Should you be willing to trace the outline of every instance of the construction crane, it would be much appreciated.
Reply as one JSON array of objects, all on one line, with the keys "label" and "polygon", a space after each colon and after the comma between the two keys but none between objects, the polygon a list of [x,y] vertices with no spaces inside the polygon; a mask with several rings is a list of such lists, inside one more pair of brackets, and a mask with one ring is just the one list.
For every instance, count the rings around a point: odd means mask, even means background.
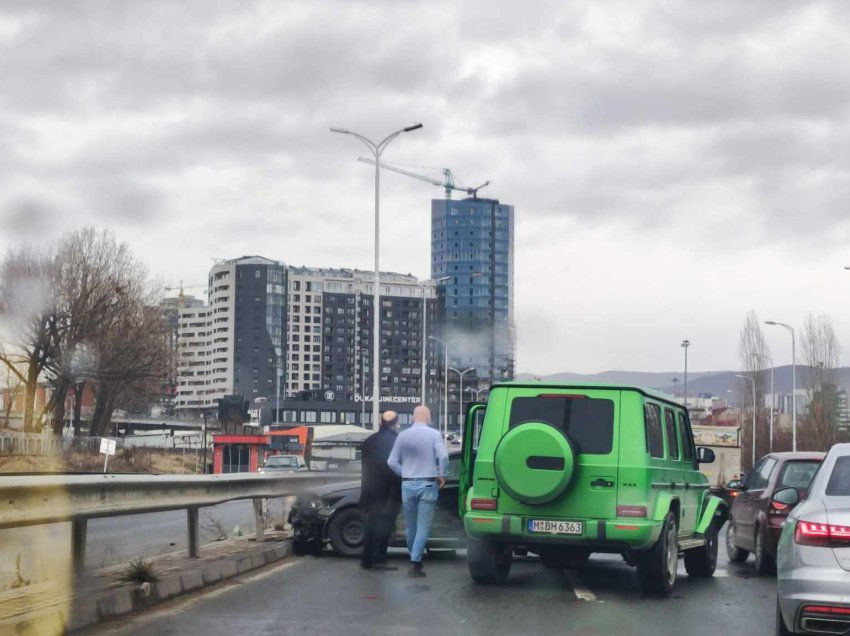
[{"label": "construction crane", "polygon": [[[441,181],[429,176],[415,173],[398,167],[389,163],[381,162],[381,168],[424,181],[445,189],[445,195],[447,199],[451,199],[451,194],[453,190],[464,192],[477,199],[477,191],[491,183],[487,181],[477,187],[472,188],[456,184],[450,169],[446,168],[442,170],[443,180]],[[361,157],[357,161],[373,165],[375,165],[375,160]]]},{"label": "construction crane", "polygon": [[184,288],[194,289],[207,288],[207,283],[199,284],[195,284],[185,285],[181,279],[178,286],[170,286],[164,287],[165,291],[170,291],[179,290],[178,297],[184,297]]}]

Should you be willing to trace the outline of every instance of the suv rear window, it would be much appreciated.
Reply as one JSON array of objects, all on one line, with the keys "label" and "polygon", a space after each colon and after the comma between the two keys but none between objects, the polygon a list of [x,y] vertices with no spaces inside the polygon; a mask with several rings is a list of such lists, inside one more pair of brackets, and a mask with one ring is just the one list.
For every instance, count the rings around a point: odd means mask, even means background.
[{"label": "suv rear window", "polygon": [[850,455],[837,458],[828,482],[826,489],[826,495],[831,496],[850,496]]},{"label": "suv rear window", "polygon": [[808,489],[811,482],[812,478],[820,464],[818,461],[789,461],[784,464],[780,476],[777,488],[793,487],[799,489]]},{"label": "suv rear window", "polygon": [[519,397],[512,400],[509,424],[511,428],[527,422],[543,422],[561,430],[573,441],[579,453],[588,454],[608,454],[612,451],[614,420],[614,404],[611,400],[581,397],[551,396],[553,397]]}]

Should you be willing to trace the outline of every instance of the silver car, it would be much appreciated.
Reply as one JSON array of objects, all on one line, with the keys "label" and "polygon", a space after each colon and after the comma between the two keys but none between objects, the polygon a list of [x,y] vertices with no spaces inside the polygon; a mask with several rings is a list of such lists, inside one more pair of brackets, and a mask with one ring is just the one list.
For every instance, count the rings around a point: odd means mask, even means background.
[{"label": "silver car", "polygon": [[782,530],[777,550],[778,596],[776,633],[780,635],[789,634],[850,634],[850,444],[836,444],[829,452],[812,480],[806,500],[798,503],[798,493],[792,487],[775,492],[772,499],[779,504],[796,508],[789,514]]}]

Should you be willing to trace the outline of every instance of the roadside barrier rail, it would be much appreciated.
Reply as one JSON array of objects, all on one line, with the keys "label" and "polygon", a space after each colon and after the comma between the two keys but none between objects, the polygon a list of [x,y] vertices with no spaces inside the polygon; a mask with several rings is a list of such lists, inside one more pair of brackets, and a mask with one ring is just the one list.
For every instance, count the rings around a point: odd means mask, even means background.
[{"label": "roadside barrier rail", "polygon": [[359,480],[359,474],[326,472],[305,472],[280,475],[249,473],[206,475],[125,475],[121,474],[75,475],[0,476],[0,529],[71,521],[72,567],[76,574],[82,573],[85,557],[87,519],[185,509],[187,513],[189,557],[197,557],[199,548],[199,508],[236,500],[253,499],[257,540],[262,540],[264,532],[262,503],[264,499],[295,495],[303,490],[323,485]]}]

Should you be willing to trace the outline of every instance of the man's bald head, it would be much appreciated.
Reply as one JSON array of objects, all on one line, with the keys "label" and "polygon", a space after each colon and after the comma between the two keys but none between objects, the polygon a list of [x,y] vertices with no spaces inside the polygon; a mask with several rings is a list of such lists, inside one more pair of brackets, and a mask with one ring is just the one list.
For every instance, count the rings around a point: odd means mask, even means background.
[{"label": "man's bald head", "polygon": [[394,429],[398,423],[398,415],[395,411],[389,410],[383,413],[381,419],[381,427]]},{"label": "man's bald head", "polygon": [[418,422],[420,423],[431,424],[431,414],[430,410],[427,406],[423,405],[419,405],[414,409],[413,416],[413,420],[416,424]]}]

